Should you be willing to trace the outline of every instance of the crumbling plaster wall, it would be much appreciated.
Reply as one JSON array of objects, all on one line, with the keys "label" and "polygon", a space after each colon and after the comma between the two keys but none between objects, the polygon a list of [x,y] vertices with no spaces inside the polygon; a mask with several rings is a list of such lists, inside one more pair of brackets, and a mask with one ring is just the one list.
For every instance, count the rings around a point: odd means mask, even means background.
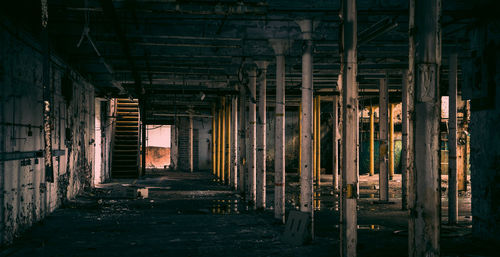
[{"label": "crumbling plaster wall", "polygon": [[[0,229],[2,245],[11,243],[16,236],[53,211],[67,200],[91,185],[94,153],[94,88],[76,73],[70,70],[59,58],[52,56],[50,72],[51,99],[52,145],[54,151],[63,151],[61,155],[53,157],[55,183],[45,182],[44,160],[40,157],[21,158],[6,160],[8,156],[38,151],[42,151],[44,144],[42,127],[43,123],[43,96],[42,77],[43,57],[39,43],[10,24],[1,24],[0,29],[0,139],[0,148],[2,155],[0,161],[1,225]],[[68,74],[72,81],[71,100],[62,96],[61,82],[64,74]]]}]

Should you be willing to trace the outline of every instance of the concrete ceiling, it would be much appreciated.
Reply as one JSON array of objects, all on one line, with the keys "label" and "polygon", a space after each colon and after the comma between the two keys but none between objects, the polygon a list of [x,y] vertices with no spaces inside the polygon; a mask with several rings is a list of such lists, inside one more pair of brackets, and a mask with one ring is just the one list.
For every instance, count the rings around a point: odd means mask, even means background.
[{"label": "concrete ceiling", "polygon": [[[339,19],[340,1],[324,0],[305,1],[297,0],[250,0],[246,1],[226,0],[215,1],[205,0],[192,1],[168,0],[49,0],[49,25],[50,39],[53,47],[75,67],[90,78],[100,95],[116,96],[120,94],[138,95],[142,92],[148,95],[151,103],[166,106],[162,101],[171,102],[172,96],[181,97],[185,88],[190,102],[197,101],[191,96],[207,88],[232,90],[244,77],[244,69],[258,60],[268,60],[268,91],[272,96],[274,85],[274,54],[268,39],[286,39],[291,46],[286,53],[286,74],[287,90],[300,89],[302,40],[299,27],[295,21],[304,18],[313,18],[317,25],[314,34],[314,90],[336,91],[336,83],[340,68],[339,37]],[[358,0],[358,41],[359,80],[361,91],[378,90],[377,79],[387,75],[391,89],[400,89],[402,71],[408,67],[408,0]],[[459,51],[462,59],[467,57],[468,42],[467,27],[472,17],[470,0],[443,0],[443,62],[450,51]],[[194,104],[209,108],[209,103],[216,100],[216,96],[228,92],[206,90],[208,96],[202,104]],[[84,28],[88,28],[88,34],[77,48]]]}]

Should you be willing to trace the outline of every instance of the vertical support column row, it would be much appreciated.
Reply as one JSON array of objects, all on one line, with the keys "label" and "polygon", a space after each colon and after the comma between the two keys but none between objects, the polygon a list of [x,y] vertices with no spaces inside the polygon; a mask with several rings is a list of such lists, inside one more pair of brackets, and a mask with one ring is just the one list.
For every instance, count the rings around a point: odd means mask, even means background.
[{"label": "vertical support column row", "polygon": [[301,163],[300,186],[300,211],[308,213],[310,217],[310,237],[313,239],[314,235],[313,190],[313,137],[313,78],[312,69],[313,61],[312,50],[313,46],[312,37],[313,27],[312,20],[306,19],[297,22],[299,25],[302,32],[303,40],[302,67],[302,94],[301,101],[302,105],[301,140]]},{"label": "vertical support column row", "polygon": [[439,168],[440,164],[439,153],[439,126],[440,120],[439,75],[439,70],[441,55],[441,30],[440,26],[441,14],[441,0],[410,0],[410,25],[414,17],[415,29],[409,32],[414,35],[415,57],[415,136],[413,142],[414,146],[415,170],[410,182],[412,198],[409,204],[410,211],[409,226],[409,256],[440,256],[440,250],[440,179]]},{"label": "vertical support column row", "polygon": [[266,206],[266,108],[266,93],[267,83],[266,79],[268,62],[266,61],[260,61],[256,62],[258,69],[259,76],[258,77],[259,90],[258,105],[257,128],[257,150],[256,165],[257,163],[256,172],[257,176],[256,181],[256,186],[257,190],[256,195],[256,208],[260,209],[264,209]]},{"label": "vertical support column row", "polygon": [[276,55],[276,87],[275,110],[275,167],[274,204],[275,202],[274,211],[274,217],[282,223],[285,223],[285,59],[284,52],[287,47],[287,41],[283,40],[271,40],[270,43]]},{"label": "vertical support column row", "polygon": [[449,164],[448,181],[448,220],[449,224],[456,224],[458,217],[458,197],[457,162],[457,58],[458,60],[457,54],[451,54],[449,60],[449,122],[449,130],[448,143],[449,153],[448,160]]},{"label": "vertical support column row", "polygon": [[343,53],[341,59],[342,81],[343,103],[342,108],[343,112],[342,147],[342,178],[341,203],[340,238],[341,244],[340,251],[340,255],[344,257],[357,255],[357,213],[358,183],[358,128],[359,124],[358,119],[358,84],[356,80],[357,74],[357,22],[356,1],[348,0],[342,0],[341,14],[342,20],[342,42]]},{"label": "vertical support column row", "polygon": [[248,121],[248,130],[249,140],[248,144],[249,148],[247,152],[248,183],[248,201],[250,204],[255,206],[256,200],[256,71],[255,67],[251,67],[248,72],[249,80],[249,91],[248,106],[249,110]]},{"label": "vertical support column row", "polygon": [[380,141],[379,150],[379,201],[389,201],[389,185],[388,162],[388,135],[387,131],[388,121],[388,96],[387,79],[383,78],[379,80],[379,143]]}]

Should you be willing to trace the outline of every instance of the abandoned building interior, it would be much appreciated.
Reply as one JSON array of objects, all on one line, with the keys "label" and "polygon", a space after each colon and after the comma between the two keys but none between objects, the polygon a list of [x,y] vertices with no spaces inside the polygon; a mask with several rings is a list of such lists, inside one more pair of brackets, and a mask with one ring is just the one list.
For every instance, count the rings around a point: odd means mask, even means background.
[{"label": "abandoned building interior", "polygon": [[0,13],[0,256],[427,256],[498,256],[500,235],[500,0],[127,0],[18,0],[1,2]]}]

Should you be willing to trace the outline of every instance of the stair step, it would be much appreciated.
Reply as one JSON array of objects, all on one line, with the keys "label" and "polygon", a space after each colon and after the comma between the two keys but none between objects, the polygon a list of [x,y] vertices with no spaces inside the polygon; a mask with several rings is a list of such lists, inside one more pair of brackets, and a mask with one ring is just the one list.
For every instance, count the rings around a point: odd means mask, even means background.
[{"label": "stair step", "polygon": [[118,129],[127,128],[138,129],[138,126],[128,125],[120,125],[122,124],[118,125],[114,128]]},{"label": "stair step", "polygon": [[117,119],[121,121],[127,121],[134,120],[138,120],[138,116],[120,116],[118,115]]}]

